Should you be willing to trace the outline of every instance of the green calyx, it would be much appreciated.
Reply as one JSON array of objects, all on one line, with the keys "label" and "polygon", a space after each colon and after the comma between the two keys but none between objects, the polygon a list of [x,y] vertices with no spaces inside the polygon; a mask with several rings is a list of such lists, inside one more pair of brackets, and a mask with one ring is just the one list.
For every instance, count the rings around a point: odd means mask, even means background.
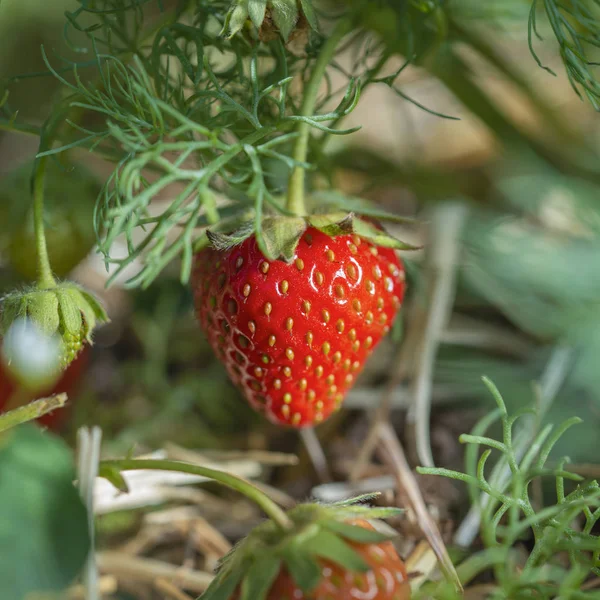
[{"label": "green calyx", "polygon": [[303,217],[293,217],[281,216],[267,217],[262,220],[258,229],[252,220],[242,224],[235,232],[226,234],[218,231],[206,230],[206,245],[210,244],[215,250],[226,251],[240,244],[255,234],[257,242],[264,256],[270,260],[281,260],[289,263],[293,261],[299,242],[308,228],[313,227],[332,237],[343,235],[356,234],[378,246],[402,250],[416,250],[416,247],[401,241],[390,235],[373,222],[351,213],[337,211]]},{"label": "green calyx", "polygon": [[352,545],[377,544],[393,539],[394,536],[351,524],[350,521],[357,519],[376,519],[392,517],[402,513],[398,508],[375,508],[357,505],[352,501],[331,505],[307,504],[298,506],[287,513],[294,526],[285,532],[272,521],[267,521],[256,528],[221,561],[215,580],[201,597],[202,600],[228,600],[238,588],[240,600],[265,600],[281,569],[285,568],[290,574],[297,586],[306,594],[314,590],[322,578],[322,560],[334,563],[347,570],[358,573],[368,572],[370,567]]},{"label": "green calyx", "polygon": [[91,344],[93,331],[97,324],[109,321],[107,315],[103,307],[94,296],[76,284],[66,282],[47,289],[35,287],[11,293],[2,298],[0,305],[0,332],[4,336],[15,321],[22,319],[30,320],[47,336],[58,336],[61,340],[61,363],[64,368],[76,357],[85,342]]},{"label": "green calyx", "polygon": [[228,11],[221,34],[227,38],[231,38],[242,30],[248,31],[254,39],[269,40],[280,35],[283,40],[287,42],[293,31],[307,25],[314,30],[318,30],[318,25],[315,11],[312,5],[312,0],[235,0]]}]

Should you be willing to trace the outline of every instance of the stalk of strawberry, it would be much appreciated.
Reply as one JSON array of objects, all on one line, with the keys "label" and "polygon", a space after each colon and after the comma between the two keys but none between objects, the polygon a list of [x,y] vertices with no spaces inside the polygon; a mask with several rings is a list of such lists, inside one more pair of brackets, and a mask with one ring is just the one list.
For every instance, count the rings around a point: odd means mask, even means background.
[{"label": "stalk of strawberry", "polygon": [[[197,316],[215,352],[249,403],[274,423],[294,427],[306,427],[320,423],[341,405],[346,394],[355,382],[369,356],[392,325],[402,303],[405,289],[404,268],[394,250],[412,248],[389,236],[371,218],[374,212],[364,209],[348,211],[348,202],[333,202],[331,196],[326,206],[313,195],[311,211],[306,208],[305,177],[310,131],[308,119],[314,112],[322,78],[341,41],[352,28],[352,22],[344,18],[340,20],[323,45],[304,90],[301,112],[308,120],[298,122],[293,156],[294,164],[289,183],[285,209],[286,215],[259,215],[232,232],[223,221],[207,232],[194,261],[192,280]],[[255,14],[249,5],[234,2],[231,15],[232,23]],[[357,93],[351,86],[347,100],[352,104]]]},{"label": "stalk of strawberry", "polygon": [[257,504],[270,518],[257,527],[228,554],[220,561],[215,578],[200,600],[347,600],[362,598],[372,600],[410,600],[410,588],[405,566],[390,541],[390,536],[377,531],[368,521],[397,515],[400,511],[394,508],[374,508],[358,504],[366,497],[330,505],[302,504],[285,513],[252,483],[231,474],[201,466],[172,461],[124,459],[103,461],[100,465],[100,476],[105,477],[121,490],[126,491],[126,484],[121,471],[147,469],[183,472],[206,477],[238,491]]}]

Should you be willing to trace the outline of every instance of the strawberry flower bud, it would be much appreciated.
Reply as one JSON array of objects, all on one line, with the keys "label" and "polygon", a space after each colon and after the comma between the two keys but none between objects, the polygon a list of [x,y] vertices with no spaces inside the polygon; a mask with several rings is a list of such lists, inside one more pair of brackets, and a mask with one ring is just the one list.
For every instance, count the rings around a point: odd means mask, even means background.
[{"label": "strawberry flower bud", "polygon": [[46,336],[57,336],[60,341],[60,363],[63,369],[77,356],[85,342],[91,343],[92,333],[97,323],[107,322],[108,318],[104,309],[95,297],[74,283],[66,282],[52,288],[42,289],[35,287],[9,294],[2,299],[0,306],[0,333],[5,334],[16,320],[26,319],[32,322]]}]

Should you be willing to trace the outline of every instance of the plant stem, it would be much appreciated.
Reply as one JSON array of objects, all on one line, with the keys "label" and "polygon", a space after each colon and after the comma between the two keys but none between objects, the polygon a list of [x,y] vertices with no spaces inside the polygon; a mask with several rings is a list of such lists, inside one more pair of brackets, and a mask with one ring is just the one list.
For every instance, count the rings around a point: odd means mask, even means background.
[{"label": "plant stem", "polygon": [[34,125],[23,123],[19,123],[5,119],[0,118],[0,131],[4,131],[16,133],[20,133],[33,136],[40,136],[41,132],[40,128]]},{"label": "plant stem", "polygon": [[33,192],[34,198],[34,229],[36,242],[37,260],[38,279],[37,283],[39,288],[48,289],[56,286],[56,282],[53,276],[48,254],[44,225],[44,189],[47,157],[43,157],[37,160],[34,176]]},{"label": "plant stem", "polygon": [[67,394],[60,394],[50,397],[34,401],[10,411],[0,416],[0,432],[3,432],[16,426],[36,419],[56,409],[61,408],[67,403]]},{"label": "plant stem", "polygon": [[[340,20],[323,46],[304,90],[304,95],[300,114],[305,117],[312,116],[317,102],[321,81],[331,60],[334,55],[339,43],[352,28],[352,22],[348,17]],[[305,168],[297,165],[293,170],[289,182],[286,207],[290,212],[301,216],[306,214],[305,199]],[[310,124],[300,121],[297,130],[299,135],[294,148],[293,157],[297,162],[302,163],[306,162],[310,136]]]},{"label": "plant stem", "polygon": [[292,528],[293,524],[285,512],[260,490],[250,482],[238,476],[222,471],[198,465],[169,460],[123,459],[102,461],[100,465],[100,477],[107,471],[148,470],[157,470],[181,472],[209,478],[239,492],[259,506],[282,530],[288,530]]}]

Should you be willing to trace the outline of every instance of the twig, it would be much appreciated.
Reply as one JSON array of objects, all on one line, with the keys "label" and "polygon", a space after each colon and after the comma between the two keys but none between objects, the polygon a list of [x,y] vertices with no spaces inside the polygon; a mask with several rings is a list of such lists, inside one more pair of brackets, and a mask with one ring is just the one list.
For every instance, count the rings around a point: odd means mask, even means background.
[{"label": "twig", "polygon": [[[101,596],[101,597],[114,594],[118,589],[117,580],[112,576],[108,575],[99,578],[97,588]],[[67,596],[68,600],[90,600],[86,589],[82,584],[77,584],[68,589]]]},{"label": "twig", "polygon": [[121,552],[102,552],[97,555],[98,565],[101,571],[129,581],[134,580],[153,584],[159,579],[165,579],[172,582],[185,589],[195,593],[201,593],[208,587],[213,578],[212,574],[200,571],[187,569],[168,563],[151,559],[130,556]]},{"label": "twig", "polygon": [[260,481],[254,481],[254,485],[268,496],[279,505],[287,509],[292,508],[296,506],[296,500],[292,496],[273,486]]},{"label": "twig", "polygon": [[[392,375],[382,394],[374,413],[369,431],[357,455],[352,469],[349,474],[350,481],[358,481],[371,459],[379,441],[379,425],[388,421],[389,415],[393,405],[397,405],[400,399],[404,408],[408,408],[411,403],[410,391],[405,387],[399,388],[402,381],[411,373],[414,363],[414,348],[419,346],[424,327],[422,323],[421,313],[416,306],[410,313],[414,313],[409,321],[407,334],[398,352],[391,370]],[[346,407],[351,406],[354,394],[358,395],[358,390],[350,394],[345,403]],[[372,390],[366,392],[370,401],[372,397]]]},{"label": "twig", "polygon": [[191,462],[207,461],[212,463],[217,462],[226,462],[233,461],[237,462],[243,460],[256,462],[262,465],[271,466],[292,466],[298,464],[298,457],[293,454],[260,450],[249,450],[245,451],[231,450],[209,450],[195,451],[183,448],[173,443],[169,442],[165,444],[165,448],[169,457],[176,460],[185,460]]},{"label": "twig", "polygon": [[[469,397],[474,399],[480,397],[480,391],[460,384],[445,384],[432,387],[432,405],[445,405],[455,402],[459,399],[463,400]],[[406,410],[411,404],[412,399],[408,386],[394,384],[394,387],[389,395],[387,385],[373,417],[374,424],[379,411],[383,405],[382,412],[395,410]],[[344,401],[344,409],[366,409],[373,406],[373,388],[364,386],[352,389]],[[390,412],[385,412],[386,420]],[[390,388],[392,383],[390,380]]]},{"label": "twig", "polygon": [[59,394],[51,397],[37,400],[23,406],[14,409],[0,416],[0,433],[16,426],[36,419],[59,408],[64,407],[68,398],[66,394]]},{"label": "twig", "polygon": [[160,578],[155,581],[155,587],[157,590],[173,600],[193,600],[192,597],[182,591],[167,580],[162,578]]},{"label": "twig", "polygon": [[505,355],[521,359],[531,355],[533,348],[532,344],[521,335],[478,319],[462,316],[453,315],[446,330],[441,335],[442,344],[464,346],[501,353]]},{"label": "twig", "polygon": [[201,550],[206,554],[210,553],[214,554],[220,558],[229,552],[232,547],[230,542],[226,539],[224,535],[206,520],[198,516],[191,525],[190,534],[197,550]]},{"label": "twig", "polygon": [[[519,428],[515,433],[514,444],[516,461],[519,461],[524,455],[538,431],[534,418],[541,420],[549,409],[569,372],[572,364],[573,354],[572,349],[563,347],[555,350],[552,355],[541,378],[540,391],[540,400],[537,417],[530,417],[526,416],[521,419]],[[454,541],[458,546],[465,547],[470,546],[479,531],[480,519],[480,513],[490,500],[490,496],[483,493],[479,504],[473,504],[455,534]],[[500,462],[491,473],[489,483],[495,489],[502,489],[510,479],[510,467],[504,462]]]},{"label": "twig", "polygon": [[300,436],[310,458],[316,473],[321,483],[326,483],[332,480],[330,471],[324,451],[318,438],[313,428],[305,428],[300,431]]},{"label": "twig", "polygon": [[410,468],[395,432],[389,424],[383,424],[379,426],[380,438],[379,451],[384,460],[392,470],[397,482],[399,492],[415,515],[420,528],[437,557],[442,571],[447,579],[454,583],[457,591],[462,592],[462,585],[449,555],[438,527],[429,514],[415,477]]},{"label": "twig", "polygon": [[422,541],[418,543],[405,562],[407,571],[410,577],[411,587],[414,590],[420,588],[429,578],[437,566],[437,558],[432,548],[427,541]]},{"label": "twig", "polygon": [[429,299],[427,316],[422,346],[419,350],[416,374],[413,383],[414,403],[409,410],[407,417],[407,427],[414,428],[416,449],[419,460],[423,466],[434,466],[430,442],[430,416],[433,373],[435,361],[442,334],[449,320],[454,302],[461,232],[468,213],[465,204],[461,202],[443,204],[434,211],[431,222],[429,266],[428,273]]},{"label": "twig", "polygon": [[101,428],[95,427],[92,429],[82,428],[78,430],[77,438],[78,444],[78,485],[79,491],[87,510],[90,539],[90,550],[84,570],[83,581],[86,592],[86,600],[99,600],[98,574],[95,556],[94,500],[94,486],[98,472],[102,435]]}]

